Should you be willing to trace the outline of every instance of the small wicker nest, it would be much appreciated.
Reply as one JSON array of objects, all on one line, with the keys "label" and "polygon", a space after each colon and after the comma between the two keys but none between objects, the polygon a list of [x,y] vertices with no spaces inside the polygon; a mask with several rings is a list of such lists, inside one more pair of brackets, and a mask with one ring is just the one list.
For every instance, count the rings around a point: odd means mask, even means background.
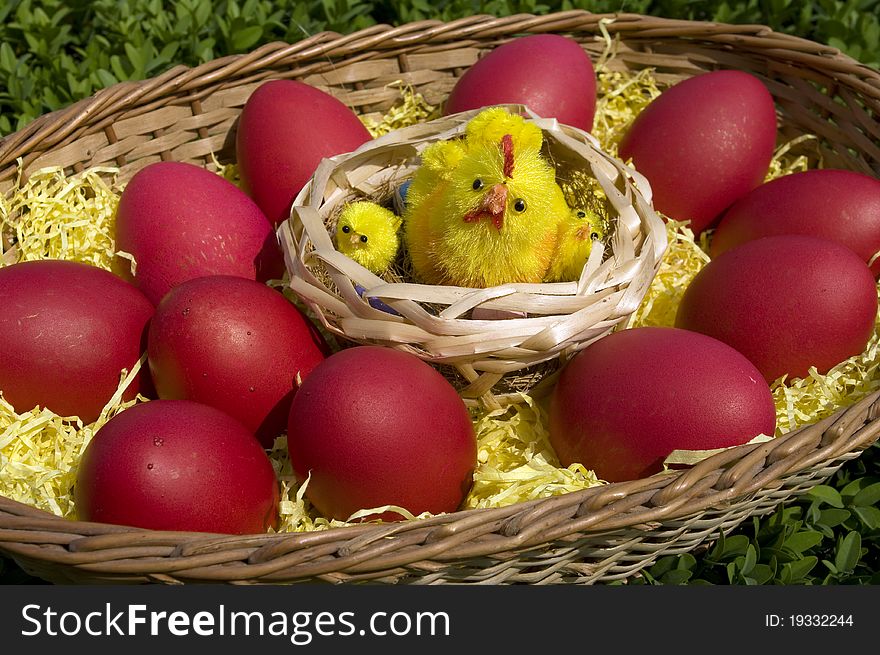
[{"label": "small wicker nest", "polygon": [[[505,105],[509,110],[522,113],[543,130],[545,154],[556,165],[557,181],[582,179],[580,184],[563,185],[571,205],[595,204],[598,194],[609,224],[608,244],[597,242],[577,281],[534,284],[507,284],[484,289],[421,284],[413,277],[404,245],[395,265],[381,278],[335,249],[333,239],[337,217],[346,202],[366,198],[390,206],[396,190],[418,167],[422,150],[431,143],[459,136],[478,110],[451,115],[395,131],[367,143],[353,152],[324,160],[294,202],[290,218],[277,229],[290,275],[290,286],[330,333],[350,344],[378,344],[410,352],[436,366],[451,381],[467,404],[496,408],[510,402],[525,390],[538,394],[548,388],[561,362],[624,322],[637,309],[657,271],[667,245],[666,227],[651,205],[651,190],[646,180],[633,169],[602,151],[593,135],[550,119],[543,119],[521,105]],[[488,312],[503,312],[512,317],[494,321],[472,311],[479,308]]]}]

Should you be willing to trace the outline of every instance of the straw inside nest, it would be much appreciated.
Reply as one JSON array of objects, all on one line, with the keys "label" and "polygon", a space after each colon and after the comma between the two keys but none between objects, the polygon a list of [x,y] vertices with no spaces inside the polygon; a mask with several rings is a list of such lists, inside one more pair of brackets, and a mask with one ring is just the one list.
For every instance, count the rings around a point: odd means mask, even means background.
[{"label": "straw inside nest", "polygon": [[[114,169],[94,169],[69,177],[56,168],[37,172],[0,201],[0,230],[4,234],[0,265],[41,258],[73,259],[111,270],[130,264],[125,255],[114,250],[113,221],[122,185],[116,182]],[[593,473],[578,465],[561,469],[549,444],[545,408],[531,396],[523,393],[521,402],[497,411],[472,411],[478,440],[479,462],[472,488],[464,507],[496,507],[602,484]],[[79,457],[96,431],[111,417],[145,398],[121,404],[118,394],[110,400],[99,420],[91,425],[38,408],[19,414],[0,397],[0,494],[70,519],[77,516],[71,493]],[[880,387],[876,374],[880,361],[880,320],[864,353],[839,364],[826,375],[812,374],[804,379],[778,380],[772,386],[777,408],[777,435],[825,417]],[[670,220],[666,227],[670,245],[648,292],[627,326],[672,325],[678,301],[691,279],[707,262],[708,233],[697,243],[687,225]],[[598,71],[599,93],[595,134],[607,152],[616,153],[616,144],[630,122],[661,91],[648,68],[637,73],[613,72],[600,65]],[[296,485],[286,457],[285,439],[281,435],[269,453],[282,485],[282,531],[311,530],[343,525],[316,515],[304,495],[305,487]],[[433,116],[434,109],[406,87],[401,87],[401,102],[380,122],[366,123],[375,135]],[[806,156],[816,139],[807,134],[783,146],[776,153],[768,178],[823,165],[820,158]],[[227,179],[238,182],[235,166],[217,167]],[[570,194],[578,184],[593,185],[589,180],[562,180]],[[401,261],[393,275],[407,275],[406,263]],[[144,364],[140,360],[126,376]]]}]

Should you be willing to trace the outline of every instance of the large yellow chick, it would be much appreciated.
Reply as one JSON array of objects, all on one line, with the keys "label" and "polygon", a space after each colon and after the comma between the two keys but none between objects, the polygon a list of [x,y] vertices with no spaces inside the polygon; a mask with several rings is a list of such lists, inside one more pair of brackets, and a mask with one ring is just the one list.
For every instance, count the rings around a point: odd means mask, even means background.
[{"label": "large yellow chick", "polygon": [[578,280],[590,254],[594,243],[604,237],[605,232],[601,218],[596,212],[583,208],[574,208],[560,224],[559,228],[557,249],[546,278],[547,282],[574,281]]},{"label": "large yellow chick", "polygon": [[424,150],[421,163],[408,190],[404,218],[404,236],[417,276],[425,283],[480,288],[515,282],[539,283],[545,278],[555,251],[559,223],[570,213],[562,192],[556,181],[554,168],[541,154],[543,135],[540,128],[503,108],[496,107],[483,110],[469,122],[462,139],[435,142]]},{"label": "large yellow chick", "polygon": [[402,219],[389,210],[375,203],[367,201],[356,201],[345,205],[339,217],[336,229],[336,245],[339,251],[374,273],[379,274],[387,269],[396,255],[399,245],[398,232]]}]

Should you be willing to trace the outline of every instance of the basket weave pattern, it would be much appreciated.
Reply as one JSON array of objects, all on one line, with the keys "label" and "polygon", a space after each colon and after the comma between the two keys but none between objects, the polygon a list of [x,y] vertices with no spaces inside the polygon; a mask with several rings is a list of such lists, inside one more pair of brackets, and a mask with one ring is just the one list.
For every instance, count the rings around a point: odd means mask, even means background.
[{"label": "basket weave pattern", "polygon": [[[462,511],[425,520],[383,525],[365,525],[309,533],[233,536],[162,532],[65,520],[0,497],[0,548],[33,574],[55,582],[186,582],[269,583],[324,580],[332,583],[365,580],[400,583],[591,583],[630,577],[663,555],[688,551],[750,516],[762,514],[818,483],[875,441],[880,433],[880,395],[873,394],[827,419],[765,443],[736,447],[706,459],[690,469],[501,508]],[[0,193],[14,185],[20,158],[25,172],[58,165],[71,172],[102,165],[120,167],[123,181],[149,162],[173,159],[213,167],[212,152],[222,161],[232,160],[235,120],[250,92],[267,79],[298,78],[332,93],[362,114],[382,113],[399,97],[387,84],[403,79],[434,105],[442,101],[458,77],[483,52],[526,33],[563,33],[574,37],[596,59],[605,47],[602,29],[621,39],[612,67],[654,68],[659,82],[670,83],[714,68],[738,68],[760,76],[776,99],[783,139],[809,132],[819,137],[808,153],[824,165],[880,175],[880,75],[831,48],[748,24],[739,26],[677,21],[633,15],[602,16],[576,11],[543,16],[473,17],[448,23],[430,21],[393,28],[378,26],[347,36],[323,33],[293,45],[272,43],[243,56],[223,58],[193,69],[177,68],[149,81],[116,85],[69,108],[43,117],[0,142]]]}]

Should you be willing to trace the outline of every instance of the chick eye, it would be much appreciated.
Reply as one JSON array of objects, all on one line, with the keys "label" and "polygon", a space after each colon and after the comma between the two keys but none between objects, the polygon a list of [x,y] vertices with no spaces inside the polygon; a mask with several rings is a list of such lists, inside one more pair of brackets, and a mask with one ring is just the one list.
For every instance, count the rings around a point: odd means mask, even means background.
[{"label": "chick eye", "polygon": [[596,240],[598,240],[599,236],[600,235],[596,232],[592,232],[590,236],[591,236],[591,239]]},{"label": "chick eye", "polygon": [[368,237],[365,235],[361,235],[360,240],[362,243],[366,243],[368,241]]},{"label": "chick eye", "polygon": [[478,178],[473,181],[472,188],[475,190],[479,190],[483,188],[483,183],[481,179]]},{"label": "chick eye", "polygon": [[348,225],[346,225],[342,227],[342,232],[347,234],[348,233],[352,230],[351,229]]},{"label": "chick eye", "polygon": [[526,208],[526,204],[524,200],[522,199],[517,199],[514,204],[514,210],[520,213],[524,212]]}]

